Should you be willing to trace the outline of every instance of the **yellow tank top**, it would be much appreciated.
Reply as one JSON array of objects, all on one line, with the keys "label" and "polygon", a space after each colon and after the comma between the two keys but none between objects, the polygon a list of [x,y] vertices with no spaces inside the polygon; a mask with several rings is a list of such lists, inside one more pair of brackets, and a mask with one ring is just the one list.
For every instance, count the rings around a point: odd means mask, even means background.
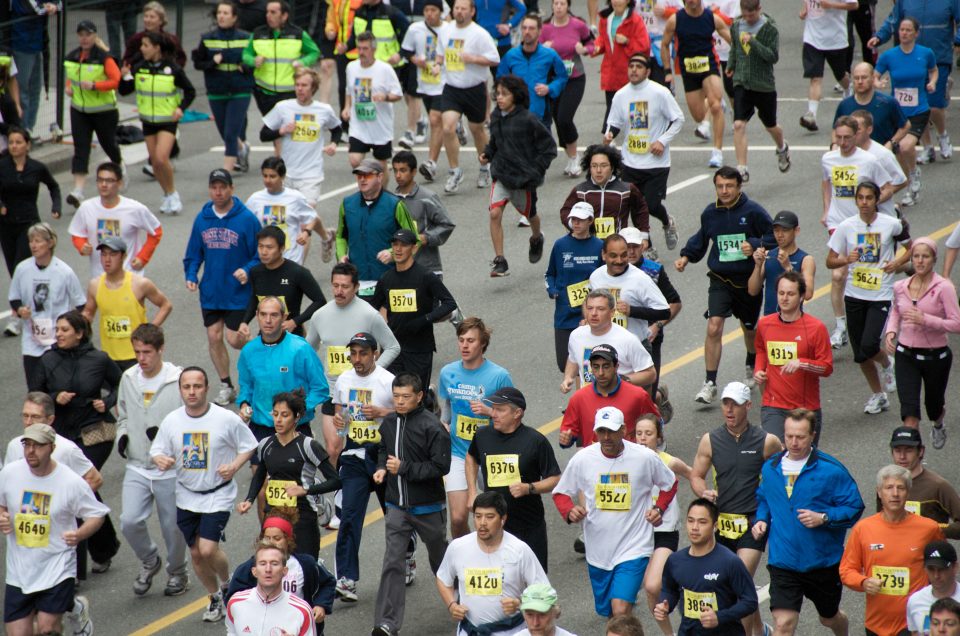
[{"label": "yellow tank top", "polygon": [[96,292],[96,301],[100,316],[99,324],[102,350],[112,359],[116,361],[130,360],[136,358],[130,339],[131,334],[138,326],[147,322],[146,307],[137,300],[132,288],[132,272],[125,272],[124,281],[118,289],[109,289],[106,284],[106,274],[101,275]]}]

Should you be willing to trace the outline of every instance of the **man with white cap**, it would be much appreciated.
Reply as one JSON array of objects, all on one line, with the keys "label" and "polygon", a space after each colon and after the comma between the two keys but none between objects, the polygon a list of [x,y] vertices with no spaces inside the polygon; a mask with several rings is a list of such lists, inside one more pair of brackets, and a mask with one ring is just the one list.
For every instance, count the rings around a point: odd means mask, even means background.
[{"label": "man with white cap", "polygon": [[529,586],[524,590],[521,599],[520,609],[523,614],[526,627],[515,636],[575,636],[570,632],[556,625],[556,621],[560,614],[560,609],[557,603],[557,591],[549,584],[537,583]]},{"label": "man with white cap", "polygon": [[[605,617],[631,613],[642,584],[648,561],[654,550],[654,526],[660,524],[662,513],[677,493],[677,481],[674,475],[652,450],[624,439],[625,425],[623,413],[614,407],[605,407],[597,411],[594,426],[597,442],[579,451],[569,462],[553,492],[554,501],[562,517],[569,523],[582,523],[589,577],[593,589],[596,613]],[[654,486],[661,492],[654,503],[653,497]]]},{"label": "man with white cap", "polygon": [[[766,535],[757,540],[749,530],[756,522],[757,499],[755,494],[760,481],[761,470],[765,460],[783,449],[777,436],[765,432],[762,428],[751,425],[747,414],[752,406],[750,388],[740,381],[728,383],[722,393],[722,407],[724,424],[703,435],[700,441],[690,477],[691,486],[695,494],[716,504],[719,511],[717,526],[717,542],[737,554],[753,577],[758,566],[766,543]],[[743,620],[747,633],[761,633],[764,628],[758,612]],[[706,478],[711,465],[715,473],[715,488],[708,488]]]},{"label": "man with white cap", "polygon": [[589,289],[589,276],[601,263],[602,240],[592,235],[590,231],[595,213],[592,205],[584,200],[573,204],[567,217],[566,225],[571,231],[555,241],[551,251],[545,278],[546,289],[549,297],[555,301],[554,320],[555,350],[558,367],[563,374],[566,366],[569,336],[579,325],[582,318],[582,307]]}]

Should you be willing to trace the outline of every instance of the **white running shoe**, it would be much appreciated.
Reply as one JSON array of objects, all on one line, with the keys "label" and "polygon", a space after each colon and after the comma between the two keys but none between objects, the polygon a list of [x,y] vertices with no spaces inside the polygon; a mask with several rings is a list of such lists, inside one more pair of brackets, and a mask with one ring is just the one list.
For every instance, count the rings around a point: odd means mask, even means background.
[{"label": "white running shoe", "polygon": [[464,177],[462,168],[457,168],[448,170],[448,176],[444,187],[445,193],[453,193],[457,192]]},{"label": "white running shoe", "polygon": [[183,207],[180,197],[179,193],[175,191],[169,195],[170,202],[168,209],[168,213],[172,215],[178,215],[182,211]]},{"label": "white running shoe", "polygon": [[918,165],[910,175],[910,183],[909,188],[912,193],[916,195],[921,191],[922,187],[921,170]]},{"label": "white running shoe", "polygon": [[709,119],[704,119],[696,128],[694,132],[695,136],[701,139],[709,141],[712,137],[712,127],[711,123]]},{"label": "white running shoe", "polygon": [[723,155],[721,150],[714,148],[711,152],[711,157],[707,165],[711,168],[720,168],[723,164]]},{"label": "white running shoe", "polygon": [[916,162],[920,165],[927,165],[936,162],[936,152],[932,145],[925,147],[922,151],[918,151]]},{"label": "white running shoe", "polygon": [[747,364],[745,367],[745,374],[744,378],[743,383],[752,390],[752,389],[756,388],[756,381],[754,377],[754,369]]},{"label": "white running shoe", "polygon": [[89,600],[84,596],[80,595],[76,595],[74,599],[74,604],[73,609],[65,613],[69,623],[72,625],[72,632],[73,636],[91,636],[94,632],[93,623],[90,617],[89,610]]},{"label": "white running shoe", "polygon": [[952,156],[953,148],[949,133],[945,133],[945,134],[938,136],[938,142],[941,158],[946,159],[950,159]]},{"label": "white running shoe", "polygon": [[839,349],[848,343],[848,337],[845,329],[835,328],[830,337],[830,341],[832,349]]},{"label": "white running shoe", "polygon": [[717,387],[715,383],[711,381],[705,381],[702,387],[695,397],[695,401],[702,404],[711,404],[715,399],[717,395]]},{"label": "white running shoe", "polygon": [[864,409],[864,413],[869,414],[878,414],[889,409],[889,402],[886,393],[881,392],[872,395],[865,404]]},{"label": "white running shoe", "polygon": [[217,622],[224,619],[225,616],[222,592],[218,590],[215,594],[210,594],[208,605],[202,616],[202,622]]},{"label": "white running shoe", "polygon": [[492,180],[491,174],[489,166],[482,166],[479,171],[477,181],[477,188],[481,189],[490,187]]},{"label": "white running shoe", "polygon": [[236,399],[236,391],[234,387],[222,384],[214,400],[215,403],[220,406],[228,406]]}]

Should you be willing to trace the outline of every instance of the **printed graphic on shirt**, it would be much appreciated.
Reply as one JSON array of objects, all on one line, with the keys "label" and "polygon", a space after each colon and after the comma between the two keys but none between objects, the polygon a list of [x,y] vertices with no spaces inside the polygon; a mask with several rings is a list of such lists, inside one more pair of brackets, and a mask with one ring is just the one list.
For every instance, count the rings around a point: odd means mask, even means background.
[{"label": "printed graphic on shirt", "polygon": [[785,482],[785,490],[788,498],[792,497],[792,493],[794,488],[795,481],[800,471],[784,471],[783,475]]},{"label": "printed graphic on shirt", "polygon": [[182,459],[183,468],[189,470],[207,470],[208,466],[209,440],[209,432],[183,432]]},{"label": "printed graphic on shirt", "polygon": [[381,438],[379,430],[379,423],[374,420],[368,420],[362,411],[362,406],[373,403],[372,389],[366,388],[349,388],[348,395],[347,414],[349,418],[348,436],[358,444],[373,443],[379,443]]},{"label": "printed graphic on shirt", "polygon": [[50,282],[46,280],[36,280],[35,278],[34,283],[33,298],[34,312],[41,312],[45,311],[45,304],[49,298],[50,290]]},{"label": "printed graphic on shirt", "polygon": [[601,474],[595,488],[595,502],[598,509],[609,511],[629,511],[631,504],[631,486],[628,473],[622,472],[620,473],[609,473]]},{"label": "printed graphic on shirt", "polygon": [[22,547],[31,548],[43,548],[49,546],[50,532],[50,516],[51,494],[33,491],[23,491],[20,508],[14,519],[14,527],[17,544]]},{"label": "printed graphic on shirt", "polygon": [[264,206],[262,215],[262,221],[264,226],[275,226],[280,227],[285,233],[287,228],[286,219],[286,205],[281,205],[273,204]]},{"label": "printed graphic on shirt", "polygon": [[630,130],[627,139],[627,148],[629,152],[636,154],[647,154],[649,151],[649,136],[648,132],[649,124],[649,109],[647,101],[636,101],[629,104],[629,126]]},{"label": "printed graphic on shirt", "polygon": [[859,262],[864,263],[879,263],[881,248],[881,237],[880,233],[873,232],[857,233],[857,248],[860,253]]},{"label": "printed graphic on shirt", "polygon": [[445,51],[445,65],[448,71],[461,71],[465,70],[464,62],[462,57],[464,45],[464,40],[451,38],[448,42]]},{"label": "printed graphic on shirt", "polygon": [[316,120],[316,115],[311,113],[299,113],[294,116],[295,127],[292,136],[292,141],[309,143],[316,142],[319,138],[320,127]]},{"label": "printed graphic on shirt", "polygon": [[97,228],[96,232],[97,244],[98,246],[105,238],[114,237],[120,237],[120,223],[119,219],[97,219]]},{"label": "printed graphic on shirt", "polygon": [[152,402],[154,398],[156,393],[153,391],[143,391],[142,393],[143,407],[149,407]]},{"label": "printed graphic on shirt", "polygon": [[372,121],[376,119],[376,106],[372,99],[372,78],[360,77],[355,79],[354,93],[355,99],[355,108],[357,115],[359,121]]},{"label": "printed graphic on shirt", "polygon": [[433,73],[434,64],[433,63],[436,57],[437,42],[436,37],[432,34],[427,34],[425,40],[425,47],[424,58],[429,62],[420,68],[421,74],[421,78],[424,83],[435,84],[439,84],[441,78],[439,72]]}]

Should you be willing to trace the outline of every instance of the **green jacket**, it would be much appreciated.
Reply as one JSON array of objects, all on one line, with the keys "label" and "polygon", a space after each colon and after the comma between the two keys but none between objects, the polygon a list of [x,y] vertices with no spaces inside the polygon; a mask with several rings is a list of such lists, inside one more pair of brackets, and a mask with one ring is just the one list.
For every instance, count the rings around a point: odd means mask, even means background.
[{"label": "green jacket", "polygon": [[742,17],[736,19],[731,27],[731,49],[726,71],[732,71],[733,84],[757,92],[775,92],[774,66],[779,58],[779,32],[775,22],[771,16],[763,14],[766,22],[746,46],[740,42],[741,32],[745,32],[745,23]]}]

